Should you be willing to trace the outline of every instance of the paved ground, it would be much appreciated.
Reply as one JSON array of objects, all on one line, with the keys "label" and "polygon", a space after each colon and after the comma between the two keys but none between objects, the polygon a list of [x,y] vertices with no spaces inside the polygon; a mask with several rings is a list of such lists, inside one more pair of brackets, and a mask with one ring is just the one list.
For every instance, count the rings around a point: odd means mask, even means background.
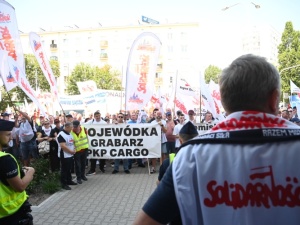
[{"label": "paved ground", "polygon": [[124,174],[123,169],[121,164],[119,174],[111,174],[113,168],[107,166],[105,175],[97,169],[97,174],[92,176],[88,176],[88,181],[76,186],[69,186],[73,189],[69,191],[65,190],[57,192],[38,206],[32,206],[34,221],[34,225],[76,224],[81,225],[103,225],[114,224],[123,225],[132,224],[138,212],[155,188],[158,174],[149,175],[147,167],[143,168],[135,166],[131,169],[131,174]]}]

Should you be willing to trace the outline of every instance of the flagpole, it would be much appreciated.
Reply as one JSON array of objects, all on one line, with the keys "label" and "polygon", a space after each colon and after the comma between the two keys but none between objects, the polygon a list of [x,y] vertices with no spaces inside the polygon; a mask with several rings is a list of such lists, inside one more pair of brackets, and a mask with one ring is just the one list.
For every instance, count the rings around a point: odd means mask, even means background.
[{"label": "flagpole", "polygon": [[175,109],[176,111],[175,106],[175,102],[177,91],[177,84],[178,74],[178,70],[176,70],[176,74],[175,87],[174,98],[173,102],[174,104],[173,109],[174,107],[174,112],[175,114]]},{"label": "flagpole", "polygon": [[201,104],[202,106],[201,102],[202,98],[201,91],[201,71],[199,74],[199,101],[200,99],[199,109],[200,113],[199,111],[199,118],[200,116],[199,120],[201,124],[201,115],[202,113]]}]

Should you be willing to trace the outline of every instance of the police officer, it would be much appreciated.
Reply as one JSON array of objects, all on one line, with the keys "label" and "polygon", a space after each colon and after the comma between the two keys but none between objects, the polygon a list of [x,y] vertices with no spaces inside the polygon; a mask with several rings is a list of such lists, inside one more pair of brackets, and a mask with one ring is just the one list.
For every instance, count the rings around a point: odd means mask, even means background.
[{"label": "police officer", "polygon": [[34,168],[30,167],[25,167],[21,170],[15,158],[11,154],[3,152],[3,148],[7,147],[9,142],[11,138],[11,132],[16,123],[9,121],[0,119],[0,224],[3,225],[28,224],[28,225],[32,224],[33,219],[30,213],[31,212],[30,205],[27,200],[27,195],[25,190],[33,178],[33,175],[35,172]]}]

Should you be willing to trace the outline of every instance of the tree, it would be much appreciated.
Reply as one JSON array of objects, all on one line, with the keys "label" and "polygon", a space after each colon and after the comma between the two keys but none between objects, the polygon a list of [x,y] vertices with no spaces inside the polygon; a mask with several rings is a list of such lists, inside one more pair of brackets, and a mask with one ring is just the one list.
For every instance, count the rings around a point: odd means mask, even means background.
[{"label": "tree", "polygon": [[[24,56],[25,60],[25,64],[26,76],[31,86],[34,90],[39,89],[37,90],[48,92],[50,91],[50,86],[45,77],[34,55],[32,54],[25,54]],[[15,88],[9,92],[10,97],[13,99],[13,103],[16,104],[24,101],[24,98],[26,98],[28,102],[32,102],[31,101],[22,90],[18,87]],[[9,100],[9,97],[4,87],[2,87],[1,90],[2,96],[2,100],[0,104],[0,108],[3,112],[9,103],[10,107],[12,105],[11,104]],[[60,77],[59,62],[56,60],[50,60],[50,65],[52,69],[53,73],[55,77]]]},{"label": "tree", "polygon": [[294,30],[292,22],[288,21],[285,25],[285,28],[281,38],[281,42],[278,47],[278,57],[280,76],[281,74],[282,92],[285,93],[290,93],[290,80],[292,80],[299,88],[300,84],[299,76],[300,78],[300,67],[290,68],[296,65],[300,65],[300,32]]},{"label": "tree", "polygon": [[111,66],[107,65],[101,68],[97,67],[92,67],[88,64],[82,63],[78,64],[77,64],[71,74],[68,78],[67,83],[67,93],[70,95],[75,95],[80,94],[77,84],[77,82],[81,82],[91,80],[95,81],[98,89],[113,90],[121,90],[122,88],[121,84],[120,75],[118,72],[114,71],[111,70]]},{"label": "tree", "polygon": [[207,67],[204,73],[205,81],[207,83],[209,83],[211,79],[212,80],[216,83],[220,82],[219,81],[219,76],[222,70],[218,67],[213,65],[209,65],[208,68]]}]

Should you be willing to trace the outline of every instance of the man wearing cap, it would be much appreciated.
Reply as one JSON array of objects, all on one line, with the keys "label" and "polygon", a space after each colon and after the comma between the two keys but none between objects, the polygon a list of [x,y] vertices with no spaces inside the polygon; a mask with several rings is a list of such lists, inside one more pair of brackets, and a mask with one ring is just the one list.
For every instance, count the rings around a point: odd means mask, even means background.
[{"label": "man wearing cap", "polygon": [[11,137],[11,132],[16,123],[13,122],[0,119],[0,225],[32,224],[32,220],[30,205],[27,200],[27,195],[25,190],[33,178],[33,175],[35,171],[33,167],[25,167],[21,170],[15,158],[11,155],[2,151],[4,147],[7,147]]},{"label": "man wearing cap", "polygon": [[89,148],[88,141],[87,132],[85,128],[81,126],[79,121],[74,119],[73,124],[73,130],[71,131],[71,135],[73,136],[75,148],[76,152],[74,156],[75,165],[75,169],[77,178],[77,182],[78,184],[82,184],[82,180],[87,181],[87,179],[85,175],[85,167],[88,151],[88,146]]},{"label": "man wearing cap", "polygon": [[222,104],[228,116],[206,133],[195,138],[182,145],[179,152],[165,174],[163,178],[137,218],[134,224],[165,224],[171,221],[177,216],[181,216],[182,224],[196,225],[209,224],[236,225],[241,224],[253,225],[260,224],[281,224],[298,225],[300,220],[299,194],[300,166],[299,162],[300,154],[300,127],[277,116],[281,90],[280,76],[275,67],[264,58],[252,55],[243,55],[235,60],[221,73],[219,81]]},{"label": "man wearing cap", "polygon": [[[191,139],[192,139],[198,135],[198,132],[195,126],[189,121],[187,123],[183,124],[183,122],[182,123],[183,126],[182,127],[177,135],[180,143],[180,145],[186,142]],[[174,153],[171,153],[169,158],[165,159],[160,167],[158,179],[157,184],[159,183],[166,171],[170,164],[173,160],[175,155]],[[184,116],[182,113],[182,117],[184,118]],[[180,118],[181,121],[183,121],[182,119]]]}]

